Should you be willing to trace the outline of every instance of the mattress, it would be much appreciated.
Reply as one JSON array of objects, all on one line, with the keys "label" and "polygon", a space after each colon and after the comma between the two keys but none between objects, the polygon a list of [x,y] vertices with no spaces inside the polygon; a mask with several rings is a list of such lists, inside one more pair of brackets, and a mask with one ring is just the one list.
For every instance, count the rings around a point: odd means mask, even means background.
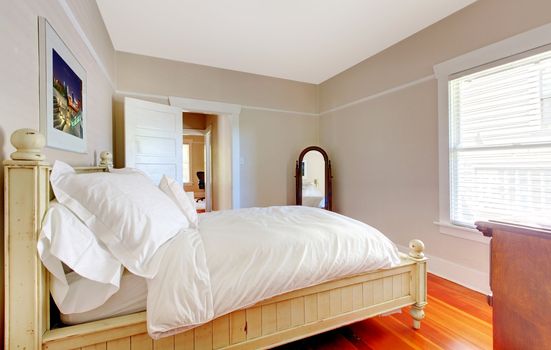
[{"label": "mattress", "polygon": [[61,321],[67,325],[73,325],[112,317],[125,315],[146,310],[147,292],[147,286],[144,278],[134,275],[127,271],[122,274],[120,289],[107,300],[104,304],[97,308],[83,313],[65,314],[61,314]]}]

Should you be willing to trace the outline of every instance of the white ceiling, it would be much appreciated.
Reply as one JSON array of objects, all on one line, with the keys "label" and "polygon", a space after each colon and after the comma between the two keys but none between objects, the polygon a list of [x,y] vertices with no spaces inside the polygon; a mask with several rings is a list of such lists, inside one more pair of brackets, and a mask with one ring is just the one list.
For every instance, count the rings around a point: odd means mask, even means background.
[{"label": "white ceiling", "polygon": [[293,80],[318,84],[464,7],[476,0],[225,0],[96,0],[116,50]]}]

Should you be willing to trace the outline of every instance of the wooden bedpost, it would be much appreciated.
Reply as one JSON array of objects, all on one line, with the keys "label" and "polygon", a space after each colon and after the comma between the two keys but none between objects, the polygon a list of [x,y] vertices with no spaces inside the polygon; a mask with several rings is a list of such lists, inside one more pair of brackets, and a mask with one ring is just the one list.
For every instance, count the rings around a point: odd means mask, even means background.
[{"label": "wooden bedpost", "polygon": [[5,334],[4,345],[5,349],[40,349],[42,344],[42,336],[48,328],[49,310],[47,275],[38,255],[36,246],[40,224],[49,202],[49,166],[42,151],[45,144],[45,137],[33,129],[21,129],[14,132],[11,137],[11,142],[17,151],[11,154],[11,159],[3,162],[4,167],[5,215],[4,227],[5,291],[5,312],[4,316]]},{"label": "wooden bedpost", "polygon": [[100,159],[99,166],[104,166],[108,168],[112,168],[113,166],[113,157],[112,153],[107,151],[104,151],[100,153]]},{"label": "wooden bedpost", "polygon": [[427,296],[426,265],[427,259],[424,255],[424,244],[421,240],[414,239],[409,242],[409,249],[410,247],[409,257],[416,262],[416,271],[413,282],[416,286],[417,295],[415,296],[416,302],[411,306],[410,313],[413,319],[413,329],[420,329],[421,321],[425,316],[424,308],[427,303]]}]

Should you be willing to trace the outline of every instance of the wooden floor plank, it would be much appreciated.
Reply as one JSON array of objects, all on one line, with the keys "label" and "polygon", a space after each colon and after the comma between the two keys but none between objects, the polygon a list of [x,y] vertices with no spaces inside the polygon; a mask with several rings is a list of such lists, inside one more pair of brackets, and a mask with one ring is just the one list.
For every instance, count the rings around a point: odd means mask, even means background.
[{"label": "wooden floor plank", "polygon": [[[448,327],[432,322],[424,322],[423,320],[421,329],[415,332],[422,335],[436,344],[438,344],[443,348],[445,343],[445,349],[453,350],[471,349],[475,347],[475,346],[456,334],[455,332]],[[406,311],[400,314],[394,315],[392,317],[400,322],[407,327],[411,327],[411,317]]]},{"label": "wooden floor plank", "polygon": [[447,303],[448,304],[462,310],[466,311],[479,318],[489,323],[492,323],[492,316],[491,312],[488,312],[488,306],[486,296],[474,291],[465,288],[454,283],[433,275],[428,275],[428,294]]},{"label": "wooden floor plank", "polygon": [[421,347],[411,347],[406,340],[391,333],[384,327],[379,317],[356,323],[350,326],[356,336],[364,343],[373,349],[412,349],[419,350]]},{"label": "wooden floor plank", "polygon": [[279,350],[304,349],[312,350],[347,349],[373,350],[378,349],[447,349],[457,350],[470,349],[492,349],[492,325],[491,308],[487,305],[485,296],[481,294],[434,275],[428,274],[428,304],[426,308],[426,318],[422,321],[421,330],[413,330],[408,308],[404,308],[401,313],[383,317],[376,317],[366,320],[329,332],[308,338],[277,348]]}]

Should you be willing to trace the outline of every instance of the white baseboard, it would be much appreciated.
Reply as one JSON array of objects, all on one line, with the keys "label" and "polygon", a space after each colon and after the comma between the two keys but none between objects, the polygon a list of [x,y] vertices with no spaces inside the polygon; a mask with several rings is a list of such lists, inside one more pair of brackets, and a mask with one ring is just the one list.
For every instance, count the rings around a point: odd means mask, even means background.
[{"label": "white baseboard", "polygon": [[[428,265],[428,271],[436,275],[456,283],[473,290],[477,291],[486,295],[490,294],[489,278],[489,274],[470,268],[442,258],[425,254],[429,258]],[[409,248],[397,244],[398,249],[402,252],[407,254],[409,252]]]}]

